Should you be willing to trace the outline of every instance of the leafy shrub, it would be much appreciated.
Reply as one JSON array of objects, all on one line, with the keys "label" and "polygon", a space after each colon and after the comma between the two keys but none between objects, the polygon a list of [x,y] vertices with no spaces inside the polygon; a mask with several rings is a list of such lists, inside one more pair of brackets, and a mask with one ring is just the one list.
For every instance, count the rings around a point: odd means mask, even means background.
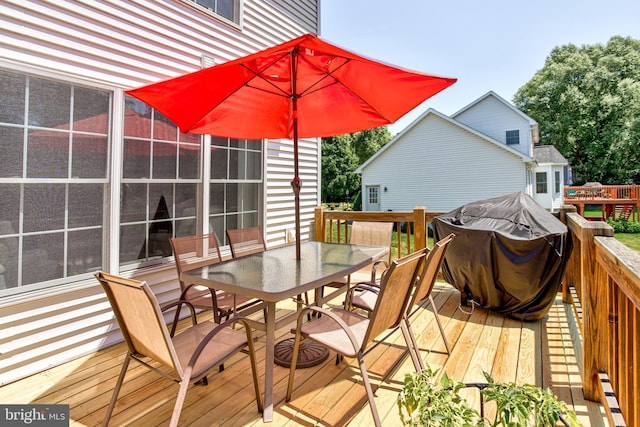
[{"label": "leafy shrub", "polygon": [[459,394],[460,389],[464,388],[466,384],[452,381],[444,372],[439,385],[435,380],[437,372],[427,366],[422,373],[409,374],[405,376],[404,386],[398,397],[397,402],[401,419],[403,425],[418,426],[451,427],[461,427],[482,426],[482,421],[479,413],[468,404]]},{"label": "leafy shrub", "polygon": [[635,221],[630,221],[625,218],[618,218],[614,219],[609,217],[606,221],[614,230],[617,233],[640,233],[640,223]]},{"label": "leafy shrub", "polygon": [[480,388],[485,402],[495,401],[497,410],[495,420],[491,421],[482,418],[458,392],[468,386],[463,383],[453,381],[444,373],[438,384],[436,380],[438,370],[432,370],[428,365],[422,373],[412,373],[405,376],[404,386],[396,400],[403,425],[418,426],[451,427],[492,426],[527,427],[555,426],[561,417],[569,426],[581,426],[574,412],[569,409],[566,403],[560,400],[550,391],[531,385],[518,385],[514,383],[497,383],[488,373],[483,372],[487,383],[472,385]]},{"label": "leafy shrub", "polygon": [[640,233],[640,222],[630,221],[628,221],[627,224],[627,233],[632,233],[637,234],[635,233]]}]

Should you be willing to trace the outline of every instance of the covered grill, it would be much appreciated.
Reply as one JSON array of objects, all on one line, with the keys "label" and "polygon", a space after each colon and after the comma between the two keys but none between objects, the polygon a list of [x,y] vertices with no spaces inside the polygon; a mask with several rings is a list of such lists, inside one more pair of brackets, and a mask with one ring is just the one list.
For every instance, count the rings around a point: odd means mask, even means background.
[{"label": "covered grill", "polygon": [[555,299],[572,247],[570,235],[565,225],[526,194],[519,192],[500,197],[470,203],[433,219],[434,236],[437,240],[453,232],[457,235],[446,253],[442,269],[444,279],[460,291],[464,300],[472,300],[486,308],[524,320],[535,320],[544,317]]}]

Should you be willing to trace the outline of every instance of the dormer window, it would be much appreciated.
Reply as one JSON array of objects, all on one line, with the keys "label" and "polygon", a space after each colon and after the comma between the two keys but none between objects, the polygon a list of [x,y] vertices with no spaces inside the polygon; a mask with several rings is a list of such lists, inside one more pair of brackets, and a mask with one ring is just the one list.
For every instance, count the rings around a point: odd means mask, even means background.
[{"label": "dormer window", "polygon": [[509,145],[519,144],[520,143],[519,136],[519,130],[507,130],[506,133],[506,144]]}]

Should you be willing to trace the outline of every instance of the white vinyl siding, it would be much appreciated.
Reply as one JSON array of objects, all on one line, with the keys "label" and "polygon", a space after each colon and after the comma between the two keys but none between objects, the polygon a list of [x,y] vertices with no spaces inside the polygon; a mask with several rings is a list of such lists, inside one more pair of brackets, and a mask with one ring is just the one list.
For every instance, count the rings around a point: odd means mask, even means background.
[{"label": "white vinyl siding", "polygon": [[[107,91],[113,95],[114,120],[111,137],[114,142],[123,139],[122,118],[124,102],[123,90],[201,69],[203,54],[220,64],[309,32],[319,33],[318,1],[265,1],[243,0],[241,28],[227,24],[181,1],[117,0],[102,2],[61,0],[50,2],[40,1],[6,0],[0,3],[0,25],[3,37],[0,46],[0,68]],[[43,289],[25,294],[0,297],[0,355],[0,385],[4,384],[94,351],[121,339],[107,300],[95,279],[86,279],[48,289]],[[293,177],[292,142],[287,140],[264,142],[264,200],[270,199],[262,208],[269,245],[284,243],[284,229],[294,224],[293,195],[289,183]],[[301,172],[303,183],[301,198],[303,237],[309,235],[309,222],[313,217],[313,210],[319,201],[319,139],[301,141]],[[176,297],[178,287],[176,274],[172,262],[123,274],[148,281],[161,304]],[[107,269],[117,273],[117,244],[111,243]],[[122,154],[115,149],[110,165],[115,176],[121,171]],[[115,228],[119,218],[119,206],[106,206]],[[119,200],[120,189],[111,187],[113,199]],[[110,231],[111,241],[118,240],[117,231]]]},{"label": "white vinyl siding", "polygon": [[522,158],[446,120],[431,112],[397,140],[385,151],[362,170],[362,187],[374,183],[382,188],[387,187],[388,191],[381,193],[380,210],[408,211],[417,206],[425,206],[428,211],[447,212],[465,203],[524,190],[526,186],[526,171]]},{"label": "white vinyl siding", "polygon": [[[293,178],[293,147],[288,141],[280,140],[267,140],[267,146],[265,150],[267,169],[270,174],[270,179],[265,183],[266,189],[265,197],[268,203],[265,222],[268,233],[266,237],[267,241],[267,246],[281,244],[287,241],[287,230],[294,230],[294,222],[292,218],[295,214],[294,199],[290,183]],[[299,156],[300,176],[302,183],[300,194],[301,224],[301,240],[305,240],[313,237],[310,226],[314,219],[314,209],[320,202],[320,139],[299,139]]]},{"label": "white vinyl siding", "polygon": [[519,144],[512,144],[510,147],[519,151],[528,156],[532,156],[532,143],[530,123],[516,109],[506,108],[505,103],[493,96],[487,96],[472,107],[454,115],[452,118],[502,143],[507,144],[506,135],[506,130],[519,130]]}]

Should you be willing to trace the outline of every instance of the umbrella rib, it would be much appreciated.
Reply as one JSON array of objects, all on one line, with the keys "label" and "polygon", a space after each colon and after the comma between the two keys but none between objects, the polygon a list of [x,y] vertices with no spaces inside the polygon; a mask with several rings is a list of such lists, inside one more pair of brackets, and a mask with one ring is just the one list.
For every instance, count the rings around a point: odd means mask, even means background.
[{"label": "umbrella rib", "polygon": [[[337,71],[343,67],[352,60],[341,56],[339,57],[345,59],[345,62],[340,65],[334,70],[330,72],[326,72],[313,64],[304,57],[301,57],[303,61],[313,68],[322,73],[322,78],[319,79],[303,91],[299,96],[301,97],[315,92],[323,89],[337,83],[338,82],[343,83],[332,74]],[[334,79],[332,83],[319,87],[315,87],[330,77]]]},{"label": "umbrella rib", "polygon": [[244,86],[260,91],[277,96],[280,96],[284,98],[288,98],[292,96],[291,95],[286,93],[285,91],[279,90],[280,93],[271,91],[265,88],[261,88],[256,86],[253,86],[245,82]]},{"label": "umbrella rib", "polygon": [[[291,95],[264,77],[262,73],[271,66],[276,63],[289,54],[290,53],[286,52],[280,56],[266,66],[260,71],[256,71],[248,67],[243,63],[239,65],[244,68],[251,73],[256,77],[259,78],[270,85],[283,95],[283,97],[287,97],[291,96]],[[245,86],[260,90],[277,95],[277,93],[268,90],[249,85],[249,82],[245,82]]]}]

